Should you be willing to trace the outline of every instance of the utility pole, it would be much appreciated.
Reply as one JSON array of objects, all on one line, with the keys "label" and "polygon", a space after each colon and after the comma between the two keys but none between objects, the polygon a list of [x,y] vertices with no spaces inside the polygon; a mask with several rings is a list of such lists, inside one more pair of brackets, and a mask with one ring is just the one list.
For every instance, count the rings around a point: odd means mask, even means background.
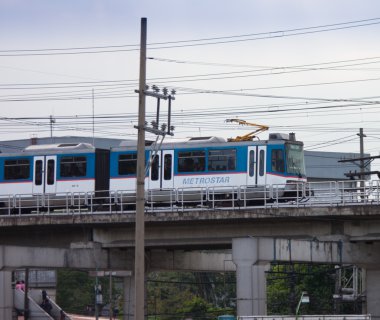
[{"label": "utility pole", "polygon": [[[145,211],[145,177],[149,167],[145,168],[145,130],[157,136],[155,154],[152,154],[151,159],[155,159],[157,152],[163,140],[166,135],[173,135],[174,128],[171,124],[171,102],[175,99],[174,95],[177,93],[173,90],[169,93],[168,88],[162,88],[162,94],[157,86],[153,86],[153,90],[149,91],[146,85],[146,50],[147,28],[147,19],[142,17],[141,22],[140,64],[139,90],[135,91],[139,93],[139,105],[138,126],[134,127],[138,129],[137,155],[136,208],[135,245],[135,320],[144,320],[145,300],[145,219],[144,215]],[[145,96],[153,97],[157,99],[157,111],[156,120],[151,121],[151,128],[145,120]],[[168,100],[168,118],[167,123],[163,123],[159,126],[160,100]],[[161,143],[157,146],[158,136],[162,136]]]},{"label": "utility pole", "polygon": [[112,292],[112,272],[110,269],[109,274],[109,320],[112,320],[114,318],[113,309]]},{"label": "utility pole", "polygon": [[139,88],[139,105],[138,128],[137,157],[137,174],[136,197],[136,211],[135,234],[135,313],[134,311],[135,320],[144,320],[145,296],[145,227],[144,223],[145,197],[144,185],[145,183],[145,132],[144,128],[145,122],[145,96],[146,74],[146,52],[147,30],[147,18],[141,18],[140,61]]},{"label": "utility pole", "polygon": [[365,172],[364,155],[364,137],[366,137],[366,136],[363,132],[363,128],[361,128],[359,129],[359,133],[358,135],[360,139],[360,179],[360,190],[361,198],[364,198],[364,194],[365,184],[364,180],[365,178]]},{"label": "utility pole", "polygon": [[359,130],[359,134],[356,134],[359,136],[360,140],[360,159],[361,157],[360,164],[360,180],[363,180],[365,176],[364,174],[365,170],[364,157],[364,137],[366,137],[366,136],[363,132],[363,128],[360,128]]}]

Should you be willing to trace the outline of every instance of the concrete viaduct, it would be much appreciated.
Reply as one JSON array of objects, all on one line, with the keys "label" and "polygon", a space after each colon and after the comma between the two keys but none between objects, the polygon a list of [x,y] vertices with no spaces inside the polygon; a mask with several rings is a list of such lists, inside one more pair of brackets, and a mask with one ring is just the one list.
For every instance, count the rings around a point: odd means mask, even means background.
[{"label": "concrete viaduct", "polygon": [[[266,304],[265,272],[271,261],[298,261],[354,264],[366,269],[367,313],[371,314],[373,319],[380,319],[380,207],[376,205],[258,208],[180,211],[163,209],[146,214],[146,271],[162,270],[237,271],[237,287],[238,315],[266,315]],[[11,319],[12,306],[11,271],[17,268],[76,268],[92,270],[134,270],[134,213],[90,213],[56,213],[33,215],[0,216],[0,319]],[[124,303],[124,314],[133,312],[134,298],[126,295]],[[133,276],[124,279],[126,293],[133,284]]]}]

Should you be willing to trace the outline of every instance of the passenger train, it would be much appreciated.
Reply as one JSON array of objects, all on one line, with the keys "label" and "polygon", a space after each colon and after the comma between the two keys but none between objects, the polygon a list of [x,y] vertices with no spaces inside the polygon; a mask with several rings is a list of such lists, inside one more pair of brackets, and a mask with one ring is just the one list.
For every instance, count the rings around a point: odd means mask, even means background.
[{"label": "passenger train", "polygon": [[[156,143],[147,143],[145,154],[147,168],[145,182],[147,202],[160,204],[179,201],[197,204],[217,199],[221,200],[231,198],[252,201],[264,197],[268,200],[275,195],[268,191],[268,186],[280,186],[281,194],[289,197],[296,195],[294,185],[306,182],[303,147],[303,143],[296,140],[294,134],[285,134],[271,133],[268,140],[237,142],[229,142],[217,137],[195,137],[183,142],[165,142],[157,149]],[[136,171],[137,163],[137,142],[125,141],[119,147],[108,149],[100,149],[86,143],[43,145],[32,145],[17,153],[0,153],[0,207],[29,211],[36,206],[43,208],[49,206],[58,208],[67,205],[68,197],[88,205],[90,201],[118,204],[135,202]]]}]

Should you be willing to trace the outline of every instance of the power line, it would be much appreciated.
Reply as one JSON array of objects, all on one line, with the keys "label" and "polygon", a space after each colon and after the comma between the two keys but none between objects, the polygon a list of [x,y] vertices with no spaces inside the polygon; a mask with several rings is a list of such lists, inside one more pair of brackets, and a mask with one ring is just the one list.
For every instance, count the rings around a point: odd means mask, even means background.
[{"label": "power line", "polygon": [[254,94],[248,93],[244,93],[241,91],[247,91],[252,90],[246,88],[242,89],[224,90],[197,89],[193,88],[173,87],[178,90],[191,92],[196,93],[219,94],[225,95],[240,96],[253,97],[264,98],[285,99],[304,100],[308,100],[326,102],[360,102],[366,104],[379,104],[380,101],[369,101],[354,99],[342,99],[330,98],[308,97],[293,96],[275,95]]},{"label": "power line", "polygon": [[[149,81],[164,80],[164,83],[195,81],[206,81],[218,79],[227,79],[239,77],[248,77],[270,75],[280,74],[292,72],[324,70],[328,70],[332,68],[310,68],[304,69],[305,66],[312,66],[333,64],[345,62],[349,62],[378,59],[380,57],[373,57],[371,58],[364,58],[339,61],[325,62],[300,66],[274,67],[266,67],[266,70],[282,70],[285,68],[296,69],[303,68],[302,70],[290,71],[288,72],[282,71],[275,73],[267,73],[255,74],[255,72],[264,70],[249,70],[234,72],[213,73],[192,75],[184,75],[172,77],[160,77],[150,78]],[[138,84],[136,79],[122,79],[120,80],[108,80],[90,81],[68,82],[31,83],[7,84],[0,84],[0,90],[12,90],[59,89],[76,87],[91,88],[97,88],[102,87],[106,89],[109,87],[134,87]],[[373,81],[379,80],[379,78],[368,78],[366,79],[357,79],[331,82],[304,84],[299,84],[284,86],[241,89],[239,90],[259,90],[285,88],[289,88],[303,86],[326,85],[342,83]],[[352,66],[364,64],[362,62],[358,64],[349,64]],[[379,61],[372,61],[366,63],[378,63]],[[194,92],[188,92],[182,94],[194,94]],[[158,83],[163,83],[159,81]]]},{"label": "power line", "polygon": [[[344,80],[340,81],[325,82],[302,84],[297,84],[281,86],[266,87],[262,87],[245,89],[239,89],[239,91],[250,91],[263,90],[284,89],[301,87],[318,86],[339,84],[356,83],[360,82],[379,81],[380,78],[369,78],[365,79]],[[86,87],[84,88],[97,87],[95,88],[103,87],[103,90],[109,90],[115,88],[119,88],[118,93],[125,95],[125,90],[120,90],[123,88],[127,89],[127,87],[117,84],[113,85],[103,84],[99,84],[93,85],[89,84],[84,86],[80,85],[59,87],[58,86],[42,87],[27,87],[21,89],[54,89],[76,87]],[[14,99],[5,97],[0,96],[1,101],[11,101]],[[0,90],[3,89],[7,90],[10,89],[15,89],[19,90],[21,88],[15,88],[13,87],[9,88],[0,86]],[[185,81],[199,81],[199,79],[185,80]],[[86,94],[89,94],[89,91],[76,91],[82,93],[86,92]],[[200,93],[192,91],[187,93],[188,94]],[[103,97],[98,92],[97,97]],[[50,93],[40,93],[37,95],[48,94]],[[74,95],[73,99],[77,99],[78,97]],[[58,97],[54,97],[51,98],[55,100]],[[61,91],[56,94],[63,94]],[[16,96],[15,100],[17,100],[19,96]],[[227,90],[227,92],[231,92],[231,90]],[[25,101],[25,97],[21,100]],[[131,90],[129,91],[132,93],[134,92]],[[210,79],[203,79],[206,80],[212,80]],[[169,80],[168,82],[174,82]],[[183,90],[185,88],[179,88]],[[71,92],[65,92],[66,94]]]},{"label": "power line", "polygon": [[[329,146],[347,142],[355,140],[356,139],[355,134],[341,138],[332,140],[324,142],[310,146],[308,146],[307,151],[313,150],[326,147]],[[351,138],[354,137],[355,137],[355,138]]]},{"label": "power line", "polygon": [[[376,60],[380,58],[378,55],[374,57],[360,58],[353,59],[324,62],[310,64],[306,64],[290,66],[261,66],[247,65],[231,64],[227,64],[211,62],[193,61],[185,60],[171,59],[155,57],[148,57],[147,59],[166,62],[182,64],[191,64],[211,66],[234,67],[254,68],[259,69],[256,71],[261,71],[277,69],[300,69],[307,68],[307,70],[316,70],[334,68],[338,68],[342,67],[342,66],[337,66],[322,68],[314,68],[321,65],[327,65],[352,62],[372,60]],[[348,66],[362,65],[362,62],[358,64],[354,64],[344,65],[343,67]],[[373,62],[368,62],[371,63],[377,63],[378,61]],[[367,64],[367,63],[363,63],[363,64]]]},{"label": "power line", "polygon": [[[187,40],[181,40],[162,42],[155,42],[148,44],[149,50],[173,48],[210,45],[248,41],[252,41],[275,38],[279,38],[325,32],[362,27],[380,24],[380,18],[367,19],[331,24],[282,30],[266,32],[245,34],[229,36],[215,37]],[[4,57],[9,56],[32,56],[55,55],[65,55],[88,54],[101,53],[122,52],[135,51],[139,50],[139,44],[127,44],[123,45],[116,45],[98,46],[80,47],[58,48],[32,49],[16,49],[0,50],[0,56]]]}]

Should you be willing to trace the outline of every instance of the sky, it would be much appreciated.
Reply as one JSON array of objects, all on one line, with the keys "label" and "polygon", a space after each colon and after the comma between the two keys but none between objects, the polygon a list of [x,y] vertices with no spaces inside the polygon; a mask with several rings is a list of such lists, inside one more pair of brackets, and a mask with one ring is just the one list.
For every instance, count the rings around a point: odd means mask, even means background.
[{"label": "sky", "polygon": [[[306,150],[350,152],[359,152],[359,127],[364,129],[365,152],[380,155],[380,95],[378,91],[380,80],[380,2],[375,0],[236,0],[232,1],[208,0],[141,0],[0,0],[0,140],[7,140],[36,137],[77,135],[129,139],[136,139],[138,107],[139,50],[141,18],[147,17],[147,84],[177,91],[172,106],[172,123],[175,127],[173,140],[194,136],[219,136],[227,138],[248,133],[256,128],[226,122],[227,119],[240,119],[253,123],[269,126],[269,132],[295,132],[297,139],[303,141]],[[156,100],[148,96],[146,103],[148,122],[155,119]],[[166,122],[167,102],[161,102],[161,122]],[[268,133],[259,134],[259,139],[267,139]]]}]

